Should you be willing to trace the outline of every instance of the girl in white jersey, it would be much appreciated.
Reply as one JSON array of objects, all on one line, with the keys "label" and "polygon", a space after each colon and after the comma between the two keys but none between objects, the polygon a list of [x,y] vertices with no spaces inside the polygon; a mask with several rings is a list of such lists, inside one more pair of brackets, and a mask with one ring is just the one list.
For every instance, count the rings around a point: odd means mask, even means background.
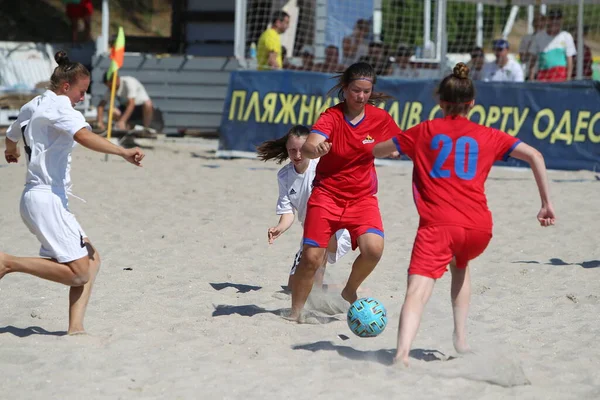
[{"label": "girl in white jersey", "polygon": [[[296,125],[290,129],[286,135],[278,139],[265,142],[257,148],[260,159],[264,161],[275,159],[279,164],[290,158],[290,162],[278,171],[279,196],[276,208],[276,214],[280,216],[279,224],[268,229],[268,240],[270,244],[290,228],[294,220],[294,214],[298,213],[298,219],[302,225],[305,219],[307,203],[311,193],[318,159],[308,159],[303,157],[300,151],[310,131],[306,126]],[[338,231],[331,239],[328,248],[327,257],[315,278],[316,287],[322,287],[326,263],[334,264],[352,248],[348,230],[343,229]],[[300,249],[296,254],[289,276],[288,287],[291,288],[291,281],[302,254],[302,243],[300,243]]]},{"label": "girl in white jersey", "polygon": [[74,105],[82,100],[90,84],[90,73],[82,64],[71,62],[64,51],[55,54],[55,59],[58,64],[52,75],[50,89],[27,104],[22,108],[17,120],[7,132],[5,157],[8,163],[17,163],[20,156],[17,144],[22,134],[27,158],[27,172],[26,185],[21,198],[20,209],[22,220],[41,243],[40,258],[17,257],[0,252],[0,279],[10,272],[21,272],[70,286],[69,303],[69,334],[84,333],[83,320],[93,283],[100,264],[100,258],[73,214],[69,211],[67,196],[70,192],[70,174],[71,152],[76,142],[92,150],[108,154],[119,155],[132,164],[139,166],[145,154],[139,149],[124,149],[94,134],[81,113],[74,109]]}]

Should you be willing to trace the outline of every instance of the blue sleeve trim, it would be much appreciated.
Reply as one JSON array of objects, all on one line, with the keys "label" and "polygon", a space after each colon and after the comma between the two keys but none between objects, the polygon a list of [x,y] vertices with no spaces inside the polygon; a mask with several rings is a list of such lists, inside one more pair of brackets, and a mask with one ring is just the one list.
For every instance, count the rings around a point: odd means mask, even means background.
[{"label": "blue sleeve trim", "polygon": [[503,158],[503,161],[507,161],[510,156],[510,155],[515,148],[519,144],[523,142],[521,140],[517,140],[510,148],[505,154]]},{"label": "blue sleeve trim", "polygon": [[392,138],[394,144],[395,144],[397,151],[401,154],[403,154],[397,137],[396,136]]},{"label": "blue sleeve trim", "polygon": [[326,133],[316,130],[312,130],[311,133],[316,133],[323,136],[327,139],[329,139],[329,135],[326,134]]}]

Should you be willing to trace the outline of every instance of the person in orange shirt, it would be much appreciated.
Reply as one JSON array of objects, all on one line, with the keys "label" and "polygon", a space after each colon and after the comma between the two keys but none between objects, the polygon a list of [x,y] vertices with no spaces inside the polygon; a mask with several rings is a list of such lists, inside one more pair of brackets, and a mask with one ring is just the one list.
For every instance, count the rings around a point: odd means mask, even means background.
[{"label": "person in orange shirt", "polygon": [[281,69],[283,64],[282,49],[280,35],[288,29],[290,18],[286,12],[282,11],[277,11],[272,18],[272,26],[261,34],[258,42],[257,51],[258,70],[264,70]]}]

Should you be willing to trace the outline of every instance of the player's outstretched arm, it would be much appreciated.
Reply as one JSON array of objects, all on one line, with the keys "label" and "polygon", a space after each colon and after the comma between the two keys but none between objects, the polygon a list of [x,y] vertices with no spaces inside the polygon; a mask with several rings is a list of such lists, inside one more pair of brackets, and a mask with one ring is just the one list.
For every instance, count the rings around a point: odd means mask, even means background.
[{"label": "player's outstretched arm", "polygon": [[145,155],[139,148],[127,149],[120,147],[101,137],[93,133],[86,128],[82,128],[74,134],[74,141],[91,150],[107,154],[118,155],[134,165],[141,166],[141,162]]},{"label": "player's outstretched arm", "polygon": [[293,223],[294,219],[294,213],[288,213],[286,214],[282,214],[279,221],[278,225],[274,227],[268,228],[268,244],[272,244],[275,240],[289,229]]},{"label": "player's outstretched arm", "polygon": [[555,224],[555,216],[549,193],[549,186],[544,158],[542,154],[532,147],[524,143],[519,143],[511,153],[510,156],[526,162],[529,164],[533,172],[539,192],[542,204],[540,211],[537,216],[538,220],[542,226],[550,226]]},{"label": "player's outstretched arm", "polygon": [[303,156],[307,158],[312,159],[318,158],[328,153],[331,148],[331,143],[326,141],[326,139],[323,135],[315,133],[310,133],[308,137],[301,150]]},{"label": "player's outstretched arm", "polygon": [[377,144],[373,148],[372,153],[374,157],[379,158],[383,158],[388,157],[392,155],[396,155],[397,151],[397,147],[392,138],[388,140]]}]

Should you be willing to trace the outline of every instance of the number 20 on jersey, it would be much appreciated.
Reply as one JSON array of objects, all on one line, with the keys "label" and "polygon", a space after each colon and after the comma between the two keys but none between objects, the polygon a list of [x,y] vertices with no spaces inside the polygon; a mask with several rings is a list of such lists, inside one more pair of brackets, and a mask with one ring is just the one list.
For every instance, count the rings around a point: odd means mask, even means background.
[{"label": "number 20 on jersey", "polygon": [[[430,148],[435,151],[440,150],[430,173],[431,178],[450,178],[453,170],[456,176],[463,180],[472,180],[476,175],[479,152],[478,144],[476,140],[468,136],[459,137],[455,142],[448,136],[444,134],[437,134],[432,139]],[[453,168],[444,165],[447,159],[454,150],[455,155]]]}]

